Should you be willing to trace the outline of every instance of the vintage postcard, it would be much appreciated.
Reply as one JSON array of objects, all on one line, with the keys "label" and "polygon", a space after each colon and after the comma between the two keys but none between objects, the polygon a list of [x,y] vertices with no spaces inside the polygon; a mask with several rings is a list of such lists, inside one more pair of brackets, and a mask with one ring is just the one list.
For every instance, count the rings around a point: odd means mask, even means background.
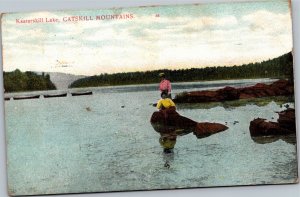
[{"label": "vintage postcard", "polygon": [[142,7],[87,10],[16,13],[6,13],[1,16],[5,119],[7,155],[8,192],[11,196],[167,189],[230,186],[298,183],[293,65],[293,52],[291,2],[287,0],[261,1]]}]

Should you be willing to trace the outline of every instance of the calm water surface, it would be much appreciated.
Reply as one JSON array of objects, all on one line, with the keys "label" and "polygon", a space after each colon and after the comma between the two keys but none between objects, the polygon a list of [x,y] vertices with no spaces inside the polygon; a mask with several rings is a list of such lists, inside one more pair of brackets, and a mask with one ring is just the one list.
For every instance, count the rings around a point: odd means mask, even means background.
[{"label": "calm water surface", "polygon": [[[273,102],[261,107],[251,104],[245,106],[226,108],[218,106],[208,109],[179,107],[178,112],[183,115],[197,121],[202,122],[206,121],[223,123],[227,122],[228,130],[204,139],[198,139],[191,134],[178,138],[173,155],[164,155],[158,141],[160,135],[154,131],[149,122],[151,115],[156,109],[150,105],[159,99],[157,85],[147,85],[143,86],[127,86],[96,88],[91,88],[95,93],[90,96],[51,98],[44,98],[29,100],[11,100],[5,102],[6,124],[6,135],[8,147],[8,173],[9,190],[12,194],[71,193],[109,191],[159,189],[195,187],[267,184],[293,183],[297,177],[297,170],[296,145],[280,139],[272,143],[258,144],[251,139],[249,132],[249,122],[258,117],[275,120],[279,117],[275,112],[285,109]],[[239,87],[252,85],[261,80],[232,80],[211,82],[173,84],[174,94],[182,91],[217,88],[229,85]],[[169,168],[163,167],[166,162],[170,164]],[[267,78],[262,82],[271,82]],[[292,108],[294,103],[289,103]]]}]

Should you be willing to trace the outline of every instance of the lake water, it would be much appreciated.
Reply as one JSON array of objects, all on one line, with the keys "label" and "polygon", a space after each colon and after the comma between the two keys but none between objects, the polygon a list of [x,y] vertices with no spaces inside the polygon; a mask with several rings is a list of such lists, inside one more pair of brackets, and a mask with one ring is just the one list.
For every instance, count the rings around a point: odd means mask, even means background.
[{"label": "lake water", "polygon": [[[178,106],[178,113],[199,122],[211,122],[226,123],[229,129],[224,132],[202,139],[198,139],[191,134],[177,138],[174,154],[164,155],[158,141],[160,135],[155,132],[149,121],[152,114],[156,109],[150,105],[159,99],[159,93],[156,85],[125,86],[96,88],[88,88],[93,90],[93,95],[74,97],[70,96],[59,98],[44,98],[28,100],[15,100],[5,101],[6,137],[8,148],[8,180],[10,194],[17,195],[95,192],[112,191],[162,189],[196,187],[206,187],[240,185],[277,184],[294,183],[297,178],[297,156],[295,143],[290,143],[286,140],[280,139],[272,143],[260,144],[251,139],[249,131],[249,122],[255,118],[259,117],[274,121],[279,116],[274,112],[284,110],[283,106],[272,101],[262,107],[252,104],[235,107],[229,107],[217,106],[207,109],[192,106],[186,107]],[[238,87],[248,86],[260,82],[271,83],[269,79],[217,81],[173,84],[173,95],[183,91],[217,88],[223,87],[228,85]],[[22,94],[41,94],[46,92],[6,94],[10,96]],[[289,103],[290,107],[294,107],[294,103]],[[169,168],[164,166],[167,161]],[[49,91],[52,93],[61,91]]]}]

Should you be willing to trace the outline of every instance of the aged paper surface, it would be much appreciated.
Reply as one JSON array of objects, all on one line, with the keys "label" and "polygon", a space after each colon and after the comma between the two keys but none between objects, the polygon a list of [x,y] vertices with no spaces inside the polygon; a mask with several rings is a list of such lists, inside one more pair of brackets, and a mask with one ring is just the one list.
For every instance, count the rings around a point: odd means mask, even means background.
[{"label": "aged paper surface", "polygon": [[[292,35],[289,1],[263,2],[188,5],[109,9],[80,11],[9,13],[2,16],[2,38],[5,96],[5,109],[9,194],[14,195],[26,195],[164,189],[203,187],[294,183],[298,181],[296,149],[293,76]],[[164,91],[173,101],[160,97]],[[164,108],[155,109],[156,103]]]}]

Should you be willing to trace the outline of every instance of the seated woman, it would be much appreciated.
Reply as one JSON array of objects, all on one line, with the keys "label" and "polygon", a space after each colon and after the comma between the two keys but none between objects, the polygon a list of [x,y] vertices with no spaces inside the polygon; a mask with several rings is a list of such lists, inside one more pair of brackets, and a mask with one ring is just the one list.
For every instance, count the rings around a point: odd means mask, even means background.
[{"label": "seated woman", "polygon": [[157,108],[162,110],[172,108],[170,109],[176,110],[176,107],[174,102],[168,97],[168,93],[164,91],[161,94],[161,98],[158,102],[156,108],[157,106]]},{"label": "seated woman", "polygon": [[[158,102],[156,107],[161,111],[164,117],[164,124],[167,128],[168,125],[170,125],[169,119],[169,115],[172,114],[177,113],[175,103],[169,98],[168,97],[168,93],[164,91],[161,94],[161,98]],[[166,132],[168,133],[162,134],[159,140],[159,141],[161,145],[164,149],[164,153],[172,153],[176,142],[176,139],[177,135],[173,132],[171,131]],[[166,130],[167,131],[169,129],[165,128]]]}]

